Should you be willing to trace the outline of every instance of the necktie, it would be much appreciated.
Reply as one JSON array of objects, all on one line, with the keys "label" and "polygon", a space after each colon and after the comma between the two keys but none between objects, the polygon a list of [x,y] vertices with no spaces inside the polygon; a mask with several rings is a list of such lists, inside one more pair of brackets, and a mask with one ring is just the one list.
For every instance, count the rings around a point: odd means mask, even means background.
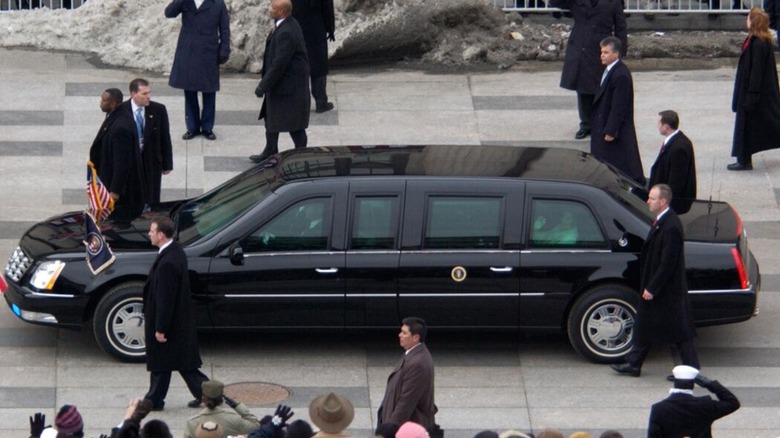
[{"label": "necktie", "polygon": [[135,121],[137,129],[137,132],[139,140],[139,145],[140,149],[143,149],[143,108],[139,107],[136,111],[135,117]]},{"label": "necktie", "polygon": [[604,85],[603,84],[605,80],[609,70],[607,69],[605,69],[603,73],[601,78],[600,85]]}]

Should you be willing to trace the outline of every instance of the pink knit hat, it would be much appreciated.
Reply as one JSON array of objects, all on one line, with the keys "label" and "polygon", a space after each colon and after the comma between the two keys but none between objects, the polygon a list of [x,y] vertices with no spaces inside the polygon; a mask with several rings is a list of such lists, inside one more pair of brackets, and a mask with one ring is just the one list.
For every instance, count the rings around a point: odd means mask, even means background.
[{"label": "pink knit hat", "polygon": [[420,425],[414,422],[408,421],[401,426],[396,433],[396,438],[429,438],[427,431]]},{"label": "pink knit hat", "polygon": [[83,423],[82,418],[76,407],[72,405],[64,405],[60,410],[55,419],[55,426],[58,432],[69,434],[78,432],[83,430]]}]

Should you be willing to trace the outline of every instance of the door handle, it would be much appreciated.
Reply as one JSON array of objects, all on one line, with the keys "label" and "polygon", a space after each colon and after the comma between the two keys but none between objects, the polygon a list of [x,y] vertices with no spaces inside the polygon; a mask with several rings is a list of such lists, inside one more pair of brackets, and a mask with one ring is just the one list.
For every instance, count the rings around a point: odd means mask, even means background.
[{"label": "door handle", "polygon": [[492,272],[503,273],[510,272],[514,269],[511,267],[508,266],[504,267],[490,267],[490,269]]},{"label": "door handle", "polygon": [[336,273],[338,272],[338,268],[315,268],[316,272],[322,274],[331,274]]}]

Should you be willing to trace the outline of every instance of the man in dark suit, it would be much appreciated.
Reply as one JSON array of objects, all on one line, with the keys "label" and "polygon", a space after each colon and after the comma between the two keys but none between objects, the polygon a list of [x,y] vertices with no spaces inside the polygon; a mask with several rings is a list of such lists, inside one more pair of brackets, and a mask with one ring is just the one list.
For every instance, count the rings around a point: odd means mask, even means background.
[{"label": "man in dark suit", "polygon": [[[182,15],[182,24],[168,84],[174,88],[183,89],[185,98],[185,119],[187,130],[181,138],[189,140],[201,134],[208,140],[216,140],[213,128],[215,121],[215,108],[216,92],[220,90],[220,65],[228,61],[230,53],[230,38],[229,15],[224,0],[173,0],[165,9],[165,17],[172,18]],[[201,113],[198,101],[198,92],[202,93],[203,109]]]},{"label": "man in dark suit", "polygon": [[652,187],[657,184],[662,183],[669,185],[672,191],[672,200],[671,207],[678,215],[688,212],[696,195],[697,185],[694,150],[690,140],[679,128],[679,118],[676,112],[669,110],[659,112],[658,123],[659,133],[665,137],[657,158],[651,169],[648,183],[648,187]]},{"label": "man in dark suit", "polygon": [[275,22],[275,29],[268,37],[266,41],[261,80],[256,88],[255,93],[259,98],[264,98],[258,119],[265,119],[266,145],[261,154],[249,156],[251,161],[258,163],[278,152],[278,140],[280,132],[289,132],[296,149],[306,147],[308,138],[305,130],[308,126],[310,113],[309,66],[305,44],[301,28],[293,16],[291,0],[271,0],[270,15]]},{"label": "man in dark suit", "polygon": [[427,330],[425,323],[421,318],[409,317],[403,320],[399,338],[401,347],[405,349],[404,355],[388,377],[385,395],[378,411],[378,424],[392,422],[400,425],[408,421],[416,422],[430,431],[434,426],[437,409],[434,403],[434,365],[430,354],[424,342]]},{"label": "man in dark suit", "polygon": [[326,90],[327,80],[327,75],[329,71],[328,60],[328,40],[335,41],[335,16],[333,0],[293,0],[293,16],[300,24],[305,42],[310,66],[311,86],[311,93],[315,101],[316,113],[322,113],[334,109],[334,104],[329,102]]},{"label": "man in dark suit", "polygon": [[134,139],[138,146],[142,165],[142,176],[146,190],[144,200],[147,204],[160,202],[161,184],[162,175],[168,175],[173,168],[173,158],[167,110],[163,104],[151,101],[151,88],[148,80],[137,78],[130,82],[129,89],[131,98],[122,104],[123,110],[130,114],[136,126]]},{"label": "man in dark suit", "polygon": [[672,199],[671,189],[665,184],[658,184],[650,190],[647,203],[651,211],[657,215],[642,249],[640,257],[640,297],[633,334],[634,346],[625,357],[625,363],[610,365],[618,373],[639,377],[642,365],[653,343],[665,344],[674,343],[679,350],[682,363],[700,369],[698,358],[693,341],[696,335],[689,301],[685,271],[683,227],[677,215],[669,206]]},{"label": "man in dark suit", "polygon": [[[654,404],[651,409],[648,430],[648,437],[653,438],[684,437],[701,438],[712,438],[711,426],[713,422],[720,418],[735,412],[740,406],[740,402],[734,394],[718,382],[702,376],[697,369],[684,365],[673,368],[674,387],[667,398]],[[694,382],[716,395],[717,400],[713,400],[710,396],[697,397],[693,395]]]},{"label": "man in dark suit", "polygon": [[574,24],[567,43],[560,85],[563,88],[577,92],[578,108],[580,123],[574,139],[583,139],[591,134],[590,114],[595,95],[599,87],[599,80],[604,69],[599,59],[599,42],[609,36],[616,36],[622,43],[622,55],[626,54],[627,42],[626,21],[621,0],[550,0],[550,6],[569,10],[573,16]]},{"label": "man in dark suit", "polygon": [[98,176],[110,193],[115,207],[111,217],[115,219],[131,219],[136,217],[141,213],[144,203],[144,185],[141,177],[140,156],[134,140],[134,124],[130,115],[125,111],[121,109],[123,95],[119,89],[106,89],[101,96],[100,109],[107,114],[90,149],[90,158],[96,169]]},{"label": "man in dark suit", "polygon": [[628,68],[620,59],[621,41],[615,37],[608,37],[601,41],[601,61],[606,68],[602,75],[601,84],[595,97],[591,113],[591,152],[595,157],[612,165],[641,185],[646,184],[639,152],[633,117],[634,103],[632,76]]},{"label": "man in dark suit", "polygon": [[198,407],[202,402],[202,383],[210,379],[199,370],[202,363],[198,348],[190,288],[187,257],[180,245],[173,239],[174,223],[168,216],[157,216],[152,220],[148,234],[151,244],[159,248],[158,255],[151,269],[143,291],[147,369],[150,373],[150,389],[144,398],[151,401],[155,410],[162,410],[169,386],[172,371],[179,371],[194,399],[188,403],[189,407]]}]

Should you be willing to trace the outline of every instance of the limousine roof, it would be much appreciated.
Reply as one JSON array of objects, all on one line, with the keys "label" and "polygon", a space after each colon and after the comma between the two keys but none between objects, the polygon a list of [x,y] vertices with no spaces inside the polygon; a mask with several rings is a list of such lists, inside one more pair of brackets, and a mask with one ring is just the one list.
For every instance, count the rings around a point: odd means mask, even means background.
[{"label": "limousine roof", "polygon": [[338,176],[397,176],[401,175],[424,176],[481,177],[499,177],[582,182],[601,187],[625,185],[626,178],[622,177],[614,170],[588,153],[577,150],[551,147],[491,146],[466,145],[462,146],[439,145],[399,146],[383,145],[379,146],[353,146],[315,147],[288,151],[270,159],[263,163],[260,168],[273,168],[281,179],[290,181],[294,180]]}]

